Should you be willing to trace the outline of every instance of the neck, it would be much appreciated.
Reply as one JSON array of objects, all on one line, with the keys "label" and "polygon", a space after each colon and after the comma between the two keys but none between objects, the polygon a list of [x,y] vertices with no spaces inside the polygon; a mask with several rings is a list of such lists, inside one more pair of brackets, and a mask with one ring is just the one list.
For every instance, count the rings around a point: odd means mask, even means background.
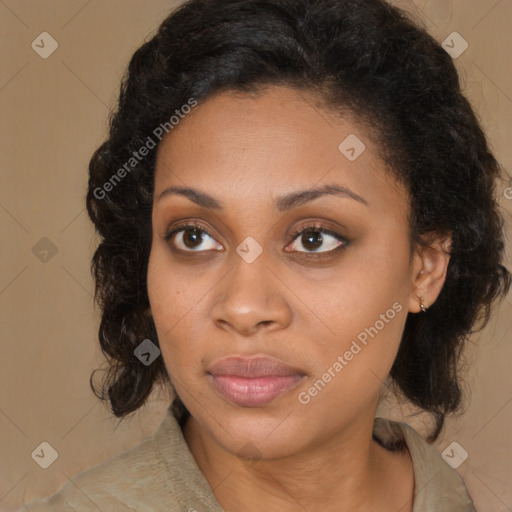
[{"label": "neck", "polygon": [[363,510],[370,512],[392,509],[384,505],[398,504],[403,512],[410,510],[405,504],[412,498],[413,481],[402,482],[399,493],[395,481],[397,477],[403,478],[405,469],[412,473],[409,454],[388,451],[372,439],[373,414],[366,419],[308,449],[284,458],[267,460],[244,460],[226,451],[205,432],[193,417],[188,418],[183,430],[186,441],[199,467],[205,476],[221,506],[228,512],[278,511],[282,512],[340,510],[345,512]]}]

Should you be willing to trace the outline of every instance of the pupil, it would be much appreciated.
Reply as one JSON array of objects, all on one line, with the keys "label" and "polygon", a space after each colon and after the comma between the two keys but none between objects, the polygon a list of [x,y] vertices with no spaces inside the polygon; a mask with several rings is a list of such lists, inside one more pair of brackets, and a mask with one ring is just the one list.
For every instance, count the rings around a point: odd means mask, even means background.
[{"label": "pupil", "polygon": [[320,231],[310,231],[303,234],[302,241],[303,245],[310,250],[314,250],[321,246],[322,242],[322,237]]},{"label": "pupil", "polygon": [[187,229],[184,233],[184,242],[187,247],[193,247],[191,248],[198,246],[202,241],[201,232],[202,231],[196,228],[189,228],[191,229]]}]

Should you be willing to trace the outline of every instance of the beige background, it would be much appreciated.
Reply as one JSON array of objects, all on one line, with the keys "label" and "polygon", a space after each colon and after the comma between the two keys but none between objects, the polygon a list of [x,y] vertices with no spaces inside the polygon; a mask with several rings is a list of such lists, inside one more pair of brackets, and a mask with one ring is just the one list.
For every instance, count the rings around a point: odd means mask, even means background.
[{"label": "beige background", "polygon": [[[43,0],[0,0],[0,76],[1,146],[0,224],[2,236],[0,278],[1,331],[0,386],[0,510],[10,511],[37,497],[51,494],[76,473],[135,444],[157,426],[169,398],[155,394],[147,408],[120,425],[90,392],[88,381],[91,370],[102,362],[96,338],[98,314],[93,307],[89,261],[96,241],[83,207],[89,157],[106,135],[108,109],[115,104],[120,78],[133,51],[155,30],[174,5],[172,0]],[[470,455],[459,468],[480,512],[512,510],[512,445],[511,326],[512,306],[509,294],[484,332],[475,337],[467,355],[467,387],[469,394],[465,416],[452,420],[436,446],[441,451],[456,440]],[[439,42],[457,30],[469,44],[469,49],[456,60],[467,94],[476,108],[504,170],[511,170],[512,111],[511,40],[512,0],[421,0],[399,3],[416,13]],[[48,469],[41,469],[30,455],[43,440],[51,444],[60,455]],[[41,32],[48,32],[58,43],[58,50],[44,60],[30,46]],[[512,183],[502,182],[497,186],[508,223],[508,266],[512,268],[510,245],[512,199],[506,199],[505,191]],[[406,421],[421,429],[420,417],[405,417]],[[48,241],[38,242],[46,236],[58,251],[53,255]],[[394,408],[393,417],[401,418],[400,409]]]}]

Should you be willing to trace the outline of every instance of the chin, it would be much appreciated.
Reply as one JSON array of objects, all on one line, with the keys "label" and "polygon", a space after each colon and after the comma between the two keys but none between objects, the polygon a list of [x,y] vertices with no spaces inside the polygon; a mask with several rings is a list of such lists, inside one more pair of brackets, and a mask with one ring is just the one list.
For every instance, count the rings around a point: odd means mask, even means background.
[{"label": "chin", "polygon": [[226,404],[227,406],[217,408],[213,417],[208,414],[201,414],[195,416],[196,420],[215,440],[225,451],[242,458],[255,459],[276,459],[291,455],[306,444],[307,434],[305,426],[306,418],[302,416],[298,425],[298,416],[290,412],[290,408],[267,407],[255,408],[239,407]]}]

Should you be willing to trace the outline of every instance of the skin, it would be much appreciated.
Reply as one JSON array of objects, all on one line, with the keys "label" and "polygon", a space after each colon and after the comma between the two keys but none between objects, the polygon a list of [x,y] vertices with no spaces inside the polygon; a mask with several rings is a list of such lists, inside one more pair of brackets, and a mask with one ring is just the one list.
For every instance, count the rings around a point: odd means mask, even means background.
[{"label": "skin", "polygon": [[[408,313],[420,314],[420,296],[428,308],[437,298],[445,279],[448,256],[438,249],[448,240],[437,238],[429,248],[409,248],[409,197],[378,157],[367,131],[353,116],[339,116],[315,103],[312,95],[273,85],[255,97],[229,91],[214,95],[195,108],[160,144],[156,164],[152,246],[148,272],[149,298],[163,357],[174,387],[192,416],[183,428],[186,442],[223,508],[230,512],[243,511],[412,510],[414,480],[409,451],[389,452],[372,440],[372,426],[382,386],[394,361]],[[263,407],[241,407],[228,402],[211,386],[205,370],[213,360],[233,354],[244,355],[267,354],[300,368],[306,375],[299,385]],[[360,333],[374,324],[397,302],[402,308],[307,405],[297,399],[345,353]],[[327,194],[283,212],[276,207],[276,198],[287,193],[333,183],[363,198],[366,204],[347,196]],[[292,238],[294,231],[313,222],[338,233],[350,241],[340,250],[326,252],[340,244],[336,238],[323,233],[318,255],[302,234]],[[182,194],[163,194],[170,187],[189,187],[207,193],[222,204],[222,209],[204,208]],[[183,231],[166,241],[165,233],[183,221],[194,221],[209,232],[194,245]],[[355,161],[349,161],[337,147],[351,133],[364,142],[367,148]],[[235,250],[250,235],[264,250],[251,264],[245,261]]]}]

